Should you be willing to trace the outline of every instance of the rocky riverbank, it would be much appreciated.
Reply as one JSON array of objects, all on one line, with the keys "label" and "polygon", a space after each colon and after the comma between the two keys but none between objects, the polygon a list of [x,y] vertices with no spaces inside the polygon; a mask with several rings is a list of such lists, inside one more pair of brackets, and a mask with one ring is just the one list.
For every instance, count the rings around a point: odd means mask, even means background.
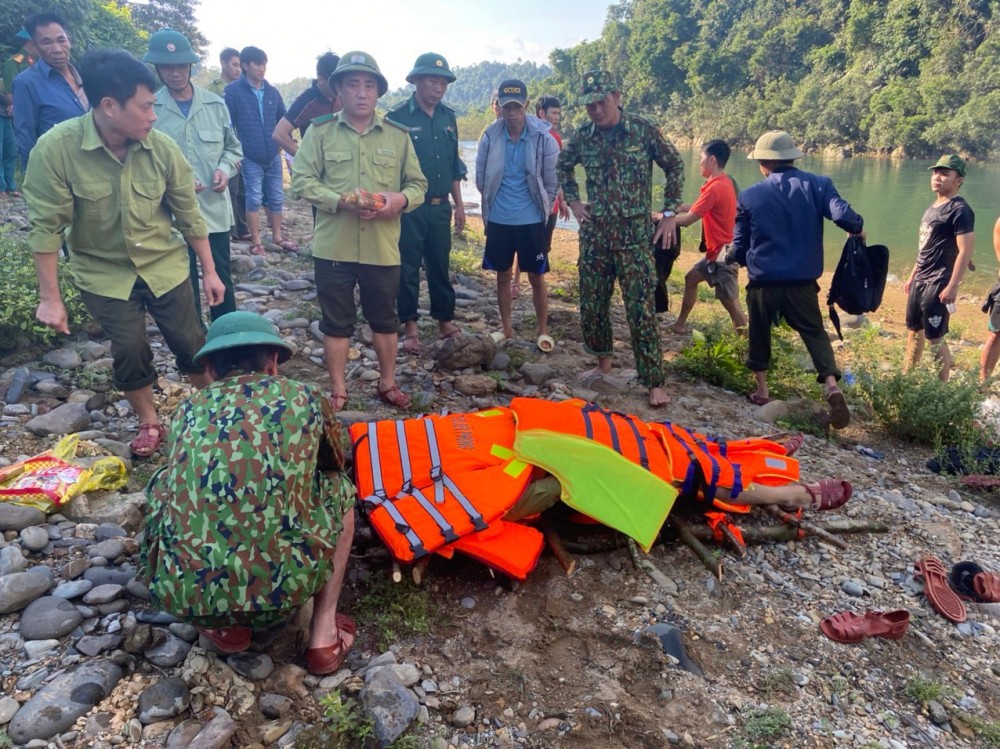
[{"label": "rocky riverbank", "polygon": [[[854,425],[834,442],[807,437],[800,454],[805,477],[837,476],[853,480],[857,496],[834,518],[886,522],[890,533],[848,536],[846,552],[811,539],[752,546],[745,559],[725,552],[722,582],[676,542],[656,547],[649,557],[668,578],[661,587],[634,569],[624,548],[578,557],[572,576],[546,555],[523,586],[504,585],[471,561],[434,559],[420,591],[429,627],[388,638],[383,615],[373,616],[364,601],[388,576],[384,555],[360,543],[354,553],[342,607],[358,612],[359,640],[341,673],[320,679],[304,672],[304,612],[288,629],[263,638],[250,653],[227,657],[212,652],[191,627],[152,609],[135,569],[144,508],[142,486],[164,457],[132,462],[126,447],[138,424],[109,382],[108,346],[101,336],[81,331],[51,350],[0,360],[0,466],[49,448],[60,433],[79,433],[84,457],[117,453],[132,471],[126,490],[81,496],[47,517],[33,509],[0,503],[0,722],[15,745],[37,747],[243,747],[337,746],[327,735],[337,726],[355,736],[367,730],[336,699],[356,699],[374,719],[373,732],[385,744],[407,729],[400,747],[584,747],[957,747],[988,746],[989,730],[1000,731],[1000,605],[970,605],[968,622],[953,626],[930,609],[913,574],[916,559],[930,552],[950,563],[969,558],[1000,571],[997,503],[965,493],[923,468],[928,452],[886,440],[857,412]],[[616,311],[616,375],[583,385],[575,375],[591,364],[582,348],[571,266],[573,235],[559,236],[551,285],[550,328],[558,346],[547,356],[535,349],[530,294],[515,300],[518,340],[498,349],[487,336],[498,324],[491,278],[477,271],[462,246],[457,251],[458,322],[469,335],[462,341],[436,342],[436,325],[422,326],[423,355],[399,355],[399,381],[415,397],[415,411],[463,411],[506,402],[515,395],[589,398],[611,408],[654,417],[637,385],[623,318]],[[308,259],[276,253],[258,259],[239,246],[233,249],[238,303],[271,318],[297,351],[284,373],[327,386],[311,265]],[[664,417],[729,438],[773,432],[771,409],[757,409],[740,396],[670,375],[673,402]],[[834,611],[908,608],[914,620],[905,638],[841,646],[820,636],[817,622]],[[395,415],[375,399],[376,363],[369,330],[361,325],[350,349],[348,421]],[[151,328],[159,372],[158,407],[165,416],[188,392],[155,328]],[[677,631],[702,675],[685,671],[659,645]],[[287,220],[292,237],[308,234],[308,211],[296,204]],[[670,358],[686,339],[664,335]]]}]

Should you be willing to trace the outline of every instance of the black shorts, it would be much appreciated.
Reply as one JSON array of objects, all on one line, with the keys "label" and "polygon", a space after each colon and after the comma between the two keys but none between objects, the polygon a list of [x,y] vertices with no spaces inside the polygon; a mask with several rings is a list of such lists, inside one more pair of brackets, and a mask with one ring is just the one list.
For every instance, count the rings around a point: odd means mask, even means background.
[{"label": "black shorts", "polygon": [[911,287],[907,300],[906,313],[906,326],[909,331],[923,331],[925,336],[929,340],[935,340],[941,338],[947,334],[949,327],[949,314],[945,304],[941,302],[939,297],[946,284],[938,282],[915,282]]},{"label": "black shorts", "polygon": [[373,332],[381,334],[394,334],[398,332],[398,318],[396,312],[396,300],[399,286],[400,266],[388,266],[334,261],[314,258],[315,280],[322,315],[319,326],[322,333],[329,336],[343,338],[353,335],[357,314],[354,293],[355,286],[360,287],[360,297],[363,314]]},{"label": "black shorts", "polygon": [[511,270],[516,253],[520,270],[528,273],[543,274],[549,270],[548,264],[545,231],[545,222],[523,225],[508,225],[489,222],[487,226],[485,250],[482,269],[502,272]]},{"label": "black shorts", "polygon": [[545,224],[545,248],[546,252],[551,251],[552,240],[558,219],[557,213],[551,213],[548,218]]},{"label": "black shorts", "polygon": [[990,290],[982,307],[982,312],[989,314],[988,326],[989,332],[994,333],[1000,332],[1000,281],[998,279]]}]

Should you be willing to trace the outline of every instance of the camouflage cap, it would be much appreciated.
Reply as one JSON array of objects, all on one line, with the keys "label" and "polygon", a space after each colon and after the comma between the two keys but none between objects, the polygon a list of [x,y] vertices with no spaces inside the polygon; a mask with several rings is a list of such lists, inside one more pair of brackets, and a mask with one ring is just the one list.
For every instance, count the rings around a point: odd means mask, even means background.
[{"label": "camouflage cap", "polygon": [[621,90],[615,76],[608,70],[597,70],[585,73],[582,78],[579,94],[576,101],[576,105],[585,105],[600,101],[610,94]]},{"label": "camouflage cap", "polygon": [[430,52],[420,55],[417,59],[413,68],[406,77],[407,83],[414,83],[417,76],[427,75],[430,76],[439,76],[446,79],[449,82],[453,82],[457,79],[455,75],[450,69],[447,61],[443,56]]},{"label": "camouflage cap", "polygon": [[956,154],[947,154],[941,156],[937,162],[929,168],[929,170],[942,169],[948,169],[956,171],[963,178],[966,174],[966,161]]},{"label": "camouflage cap", "polygon": [[291,357],[292,349],[279,335],[273,323],[260,315],[249,311],[235,311],[223,315],[214,321],[207,332],[206,342],[193,358],[197,365],[203,357],[215,352],[236,347],[252,345],[269,345],[279,349],[278,362],[285,362]]},{"label": "camouflage cap", "polygon": [[377,63],[371,55],[361,51],[349,51],[342,56],[336,68],[329,78],[328,83],[332,87],[341,76],[351,72],[361,72],[370,74],[376,78],[378,85],[378,97],[384,96],[388,89],[387,80],[381,72]]}]

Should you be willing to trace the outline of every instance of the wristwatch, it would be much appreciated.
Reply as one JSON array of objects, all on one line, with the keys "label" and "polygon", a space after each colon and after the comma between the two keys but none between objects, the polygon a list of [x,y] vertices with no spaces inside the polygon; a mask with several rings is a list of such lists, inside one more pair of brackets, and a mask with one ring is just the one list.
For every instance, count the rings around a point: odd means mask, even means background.
[{"label": "wristwatch", "polygon": [[668,211],[670,210],[662,212],[662,216],[663,218],[667,218],[672,217],[676,215],[674,211]]}]

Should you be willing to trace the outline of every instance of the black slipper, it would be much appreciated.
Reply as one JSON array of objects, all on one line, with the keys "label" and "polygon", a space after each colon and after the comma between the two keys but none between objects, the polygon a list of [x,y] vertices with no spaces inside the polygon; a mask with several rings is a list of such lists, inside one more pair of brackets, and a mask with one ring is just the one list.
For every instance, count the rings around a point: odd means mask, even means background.
[{"label": "black slipper", "polygon": [[985,571],[982,567],[974,562],[968,561],[963,561],[954,565],[949,576],[949,582],[953,590],[974,600],[978,598],[973,586],[973,580],[975,576]]}]

